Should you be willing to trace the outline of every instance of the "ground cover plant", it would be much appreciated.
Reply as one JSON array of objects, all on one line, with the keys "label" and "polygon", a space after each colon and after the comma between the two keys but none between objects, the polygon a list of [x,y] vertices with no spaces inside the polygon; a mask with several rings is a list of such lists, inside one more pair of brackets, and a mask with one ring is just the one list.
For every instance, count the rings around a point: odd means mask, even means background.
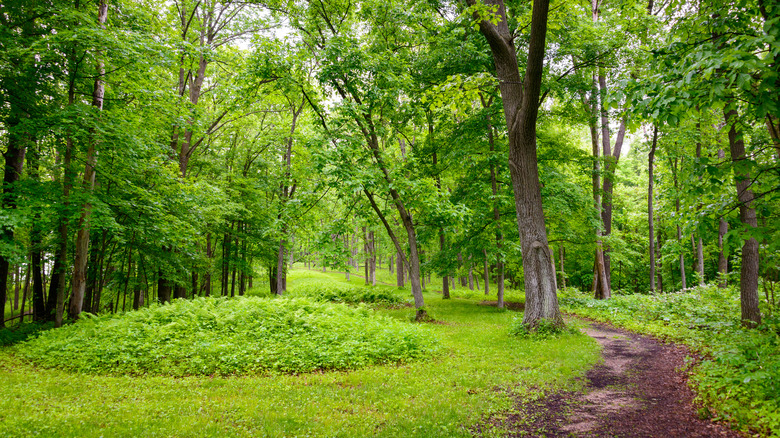
[{"label": "ground cover plant", "polygon": [[[471,436],[472,427],[488,416],[512,411],[512,394],[533,399],[546,390],[573,389],[573,378],[584,374],[598,358],[598,345],[586,335],[567,333],[554,338],[530,340],[508,335],[508,328],[516,313],[479,305],[480,300],[443,299],[431,291],[425,295],[428,307],[439,323],[418,324],[408,321],[414,309],[381,307],[375,311],[406,327],[423,327],[434,334],[441,344],[442,352],[428,360],[370,366],[350,371],[220,377],[202,376],[173,377],[87,374],[34,366],[7,348],[0,350],[0,390],[6,396],[0,399],[0,436],[52,435],[63,436],[237,436],[452,437]],[[292,270],[289,288],[294,291],[298,282],[307,283],[306,276]],[[319,280],[322,284],[343,282],[343,275],[328,273]],[[505,432],[499,429],[488,432],[500,437]]]},{"label": "ground cover plant", "polygon": [[405,325],[377,314],[367,308],[320,302],[304,298],[272,299],[247,297],[242,299],[204,298],[193,300],[177,300],[171,304],[153,306],[118,316],[110,315],[83,318],[69,326],[45,332],[38,337],[17,347],[15,354],[40,366],[83,372],[122,374],[195,375],[223,375],[273,371],[296,373],[320,370],[343,370],[381,363],[397,363],[430,356],[438,350],[436,340],[424,327]]},{"label": "ground cover plant", "polygon": [[753,429],[765,434],[780,435],[780,371],[780,320],[765,308],[764,324],[757,329],[745,329],[739,321],[739,291],[732,288],[720,289],[712,285],[693,288],[684,292],[655,295],[630,295],[614,297],[610,300],[595,300],[569,290],[561,300],[562,310],[597,320],[609,322],[628,329],[683,343],[702,355],[702,359],[694,368],[691,380],[703,405],[700,414],[730,421],[743,430]]}]

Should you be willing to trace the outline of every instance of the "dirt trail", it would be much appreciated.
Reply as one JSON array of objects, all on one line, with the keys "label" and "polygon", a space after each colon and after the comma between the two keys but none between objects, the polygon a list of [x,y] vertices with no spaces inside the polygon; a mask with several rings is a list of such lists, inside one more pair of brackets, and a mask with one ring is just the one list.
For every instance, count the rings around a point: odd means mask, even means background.
[{"label": "dirt trail", "polygon": [[573,392],[549,394],[537,401],[517,404],[518,412],[507,418],[512,431],[511,436],[536,437],[681,437],[739,437],[743,436],[726,426],[699,419],[692,403],[694,395],[687,385],[683,368],[686,351],[683,347],[662,343],[652,338],[631,333],[607,325],[594,323],[585,328],[586,333],[602,345],[604,362],[587,371],[585,393]]}]

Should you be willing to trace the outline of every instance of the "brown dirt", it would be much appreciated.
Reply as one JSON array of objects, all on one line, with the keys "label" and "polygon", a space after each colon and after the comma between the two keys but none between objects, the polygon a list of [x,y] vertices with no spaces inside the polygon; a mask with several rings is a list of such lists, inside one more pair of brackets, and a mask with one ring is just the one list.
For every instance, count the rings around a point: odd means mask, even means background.
[{"label": "brown dirt", "polygon": [[650,337],[638,335],[603,324],[592,323],[585,329],[586,333],[602,345],[603,362],[586,373],[584,392],[563,392],[547,394],[540,399],[529,402],[518,401],[515,412],[503,418],[492,418],[487,421],[496,425],[500,422],[512,432],[505,436],[517,437],[650,437],[678,438],[699,437],[740,437],[744,436],[723,425],[700,419],[693,404],[694,394],[687,385],[684,369],[687,352],[683,347],[663,343]]}]

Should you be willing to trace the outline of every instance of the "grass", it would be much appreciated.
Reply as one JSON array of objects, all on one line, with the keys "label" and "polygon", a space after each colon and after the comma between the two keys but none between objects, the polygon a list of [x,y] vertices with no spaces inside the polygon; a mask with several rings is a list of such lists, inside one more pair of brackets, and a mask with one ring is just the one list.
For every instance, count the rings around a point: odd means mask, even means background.
[{"label": "grass", "polygon": [[[460,299],[444,300],[436,293],[425,293],[426,306],[439,323],[423,326],[440,341],[444,351],[431,359],[398,365],[377,365],[351,371],[221,377],[106,376],[38,368],[11,354],[8,348],[0,349],[0,393],[0,436],[213,436],[245,436],[444,437],[471,436],[470,428],[491,414],[507,412],[513,403],[509,393],[529,397],[538,396],[542,390],[573,387],[572,378],[583,374],[598,358],[598,345],[585,335],[568,333],[550,339],[527,339],[507,335],[515,313],[479,305],[477,300]],[[290,272],[289,287],[292,292],[299,284],[343,282],[344,275],[298,270]],[[379,313],[408,325],[414,309],[377,307]],[[410,292],[388,287],[406,300]]]},{"label": "grass", "polygon": [[734,289],[720,289],[712,285],[694,288],[686,292],[658,295],[635,295],[617,296],[607,301],[595,300],[573,291],[568,291],[568,296],[560,299],[563,310],[601,321],[606,321],[631,330],[686,344],[705,357],[694,367],[691,380],[702,405],[700,416],[728,421],[743,431],[757,431],[763,435],[780,436],[780,329],[780,318],[771,315],[773,309],[763,308],[764,324],[757,329],[745,329],[740,323],[740,310],[739,291]]}]

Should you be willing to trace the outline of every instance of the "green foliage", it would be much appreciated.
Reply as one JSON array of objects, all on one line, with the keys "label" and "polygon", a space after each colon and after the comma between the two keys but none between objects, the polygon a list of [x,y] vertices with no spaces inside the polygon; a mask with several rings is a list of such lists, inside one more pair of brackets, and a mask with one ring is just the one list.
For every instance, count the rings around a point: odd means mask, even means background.
[{"label": "green foliage", "polygon": [[354,369],[373,364],[405,362],[430,356],[438,350],[436,339],[421,328],[400,323],[378,315],[364,307],[353,308],[335,304],[316,302],[302,298],[279,300],[255,298],[229,299],[200,298],[191,301],[179,300],[169,305],[159,305],[118,316],[85,317],[71,326],[46,332],[37,338],[19,346],[16,351],[18,355],[43,367],[104,374],[221,375],[273,372],[295,373],[328,370]]},{"label": "green foliage", "polygon": [[300,296],[310,298],[319,301],[324,301],[353,304],[362,303],[398,304],[404,301],[397,293],[388,288],[376,287],[364,287],[341,283],[309,283],[297,287],[290,292],[290,296],[296,297]]},{"label": "green foliage", "polygon": [[780,321],[775,317],[768,317],[761,328],[753,330],[743,328],[739,319],[739,292],[732,289],[719,289],[713,286],[692,288],[688,292],[659,295],[641,295],[619,296],[607,301],[573,296],[559,298],[565,311],[602,321],[607,321],[629,329],[684,343],[706,357],[694,368],[692,380],[701,401],[721,419],[733,422],[743,430],[757,429],[763,433],[780,434],[780,382],[776,377],[780,375]]},{"label": "green foliage", "polygon": [[38,334],[39,332],[50,329],[55,325],[52,321],[48,323],[27,323],[15,328],[8,328],[0,329],[0,346],[9,346],[26,340]]}]

